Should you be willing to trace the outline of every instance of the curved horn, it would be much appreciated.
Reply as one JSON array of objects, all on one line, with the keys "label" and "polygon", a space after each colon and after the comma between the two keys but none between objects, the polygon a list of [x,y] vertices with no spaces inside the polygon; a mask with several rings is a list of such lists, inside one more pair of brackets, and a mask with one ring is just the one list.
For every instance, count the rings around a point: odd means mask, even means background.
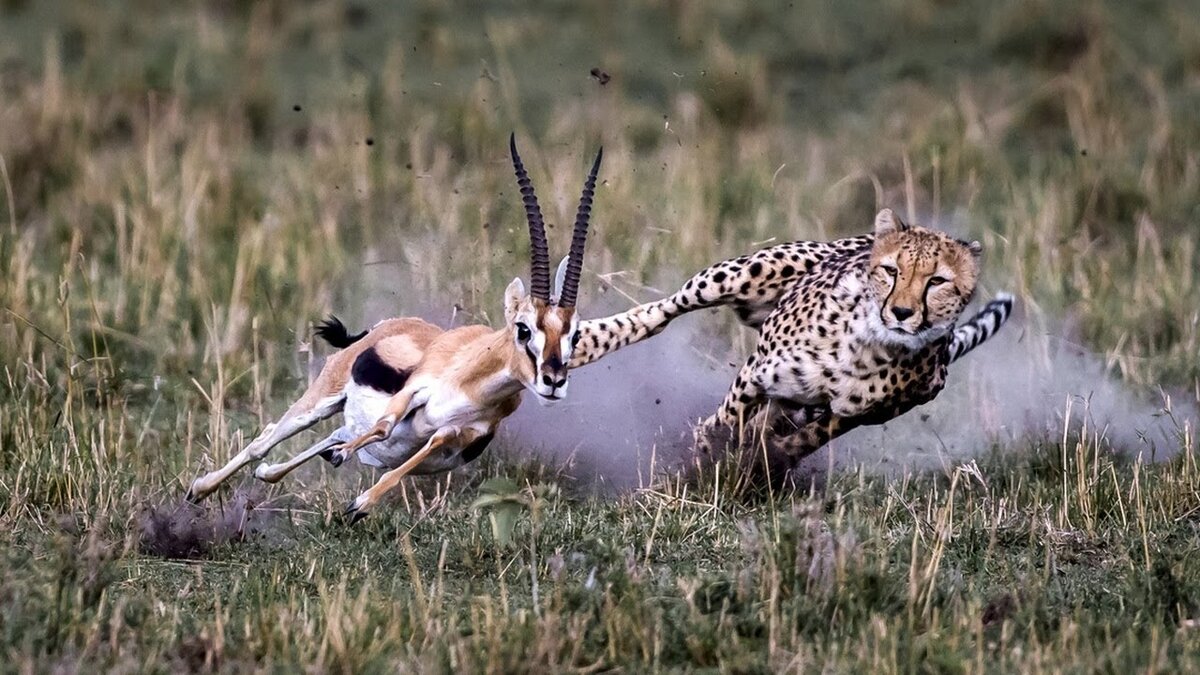
[{"label": "curved horn", "polygon": [[525,210],[530,233],[531,261],[530,295],[545,302],[550,302],[550,279],[548,245],[542,216],[532,184],[526,172],[516,148],[515,133],[510,136],[510,147],[513,165]]},{"label": "curved horn", "polygon": [[581,278],[583,257],[597,174],[602,161],[603,149],[600,148],[584,186],[575,222],[561,296],[558,300],[558,305],[562,307],[575,307],[579,285]]}]

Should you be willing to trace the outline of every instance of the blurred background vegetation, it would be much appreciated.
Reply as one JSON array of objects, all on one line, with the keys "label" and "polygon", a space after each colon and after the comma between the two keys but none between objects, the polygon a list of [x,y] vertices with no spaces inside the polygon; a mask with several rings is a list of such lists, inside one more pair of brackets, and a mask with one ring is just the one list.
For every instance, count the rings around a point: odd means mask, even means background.
[{"label": "blurred background vegetation", "polygon": [[[1139,388],[1165,387],[1200,399],[1200,11],[1192,0],[838,0],[553,2],[325,1],[56,2],[0,0],[0,521],[13,551],[0,602],[59,619],[29,624],[0,621],[10,654],[26,660],[63,649],[84,659],[95,641],[138,640],[110,622],[131,617],[103,604],[95,571],[120,560],[123,584],[159,577],[151,597],[176,598],[179,570],[140,559],[129,532],[138,506],[176,494],[208,458],[223,458],[305,384],[311,320],[334,310],[355,325],[414,311],[442,323],[497,320],[501,289],[526,266],[527,241],[504,142],[515,129],[551,224],[568,223],[587,160],[601,143],[606,153],[581,303],[588,315],[655,297],[712,261],[777,241],[860,234],[880,205],[986,244],[983,292],[1019,292],[1031,327],[1054,331],[1103,357],[1112,374]],[[1044,649],[1073,655],[1113,626],[1111,597],[1088,604],[1087,588],[1109,584],[1158,621],[1092,651],[1144,663],[1163,625],[1174,630],[1200,581],[1150,557],[1151,530],[1176,551],[1190,550],[1196,532],[1181,533],[1198,485],[1194,463],[1164,477],[1160,508],[1141,511],[1142,539],[1105,539],[1117,563],[1064,582],[1051,571],[1049,549],[1096,557],[1094,529],[1073,540],[1065,489],[1051,545],[1014,526],[1012,561],[1045,555],[1045,569],[1015,561],[976,587],[937,575],[941,550],[908,559],[909,532],[953,530],[954,490],[913,488],[913,521],[897,524],[892,489],[875,484],[837,514],[888,543],[871,551],[848,596],[788,607],[818,624],[842,616],[854,647],[813,647],[818,655],[846,664],[915,664],[943,648],[970,658],[972,624],[954,611],[986,606],[989,589],[1029,585],[1035,599],[1001,596],[999,613],[1029,619],[1011,640],[1035,645],[1003,662],[1022,670]],[[322,606],[305,630],[360,637],[383,616],[408,640],[416,629],[373,604],[354,605],[372,620],[339,628],[330,617],[354,599],[332,588],[362,542],[345,543],[336,524],[308,535],[328,545],[270,578],[244,570],[209,582],[135,654],[193,667],[212,666],[229,613],[208,611],[234,587],[269,630],[246,648],[279,659],[360,667],[391,652],[286,652],[269,598],[282,578],[319,587]],[[774,561],[729,520],[691,541],[687,522],[669,517],[665,541],[681,542],[671,563],[714,570],[743,554]],[[574,666],[613,654],[647,654],[638,584],[625,577],[616,601],[628,642],[589,642]],[[1067,469],[1035,459],[1032,484],[996,482],[995,500],[1013,499],[1035,524]],[[723,615],[715,624],[652,624],[702,634],[666,662],[733,666],[748,652],[720,652]],[[1125,514],[1142,504],[1118,488],[1114,482],[1079,503],[1090,524],[1129,532]],[[620,523],[612,538],[658,530],[652,507],[638,502],[589,506],[591,523]],[[486,531],[460,503],[422,525],[433,539],[455,526],[472,555],[490,552]],[[396,556],[397,514],[374,531],[395,578],[359,569],[357,587],[398,589],[408,570]],[[125,550],[56,548],[54,519],[63,515]],[[977,510],[983,541],[1008,517],[983,496]],[[711,320],[737,357],[751,339],[722,316]],[[492,636],[480,653],[521,665],[519,646]],[[969,541],[948,554],[994,571]],[[681,579],[645,591],[671,595],[693,582]],[[536,633],[542,623],[506,612],[505,619]],[[1085,637],[1059,632],[1073,610]],[[58,559],[36,580],[13,574]],[[928,571],[927,592],[903,584]],[[555,226],[552,247],[562,252],[567,234]],[[236,554],[248,569],[259,550]],[[443,562],[420,558],[427,575]],[[626,560],[609,550],[613,571]]]},{"label": "blurred background vegetation", "polygon": [[[1083,339],[1131,379],[1195,387],[1197,374],[1195,248],[1200,186],[1200,19],[1189,2],[979,1],[726,3],[722,2],[537,3],[345,2],[42,3],[6,0],[0,8],[0,70],[4,99],[0,138],[12,199],[7,204],[3,303],[58,338],[70,317],[77,351],[94,342],[162,372],[199,365],[205,347],[243,366],[245,341],[304,334],[310,318],[330,310],[354,313],[371,283],[396,293],[392,306],[370,308],[370,319],[447,297],[474,312],[490,311],[507,276],[523,265],[524,242],[506,163],[503,137],[517,129],[554,222],[569,216],[583,159],[601,142],[609,151],[589,267],[644,300],[655,294],[628,284],[674,284],[695,268],[772,240],[840,236],[865,230],[877,205],[896,205],[924,222],[985,239],[989,288],[1011,287],[1076,323]],[[36,335],[17,320],[4,335],[13,355],[33,353]],[[55,295],[66,281],[75,296],[50,312],[31,295]]]}]

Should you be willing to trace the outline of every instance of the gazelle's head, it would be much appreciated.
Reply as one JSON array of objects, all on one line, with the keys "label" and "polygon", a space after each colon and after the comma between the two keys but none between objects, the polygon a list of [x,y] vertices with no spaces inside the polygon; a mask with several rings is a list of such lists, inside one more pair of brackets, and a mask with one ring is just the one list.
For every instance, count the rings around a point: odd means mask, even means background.
[{"label": "gazelle's head", "polygon": [[568,382],[567,366],[578,336],[579,321],[575,308],[582,269],[582,263],[595,184],[602,157],[602,150],[598,153],[584,186],[575,223],[569,253],[558,267],[552,294],[550,279],[548,246],[542,217],[532,184],[518,154],[514,137],[509,138],[513,163],[527,218],[531,242],[531,274],[528,294],[520,277],[512,280],[505,293],[505,313],[508,329],[518,351],[514,372],[538,397],[539,402],[549,404],[565,398]]}]

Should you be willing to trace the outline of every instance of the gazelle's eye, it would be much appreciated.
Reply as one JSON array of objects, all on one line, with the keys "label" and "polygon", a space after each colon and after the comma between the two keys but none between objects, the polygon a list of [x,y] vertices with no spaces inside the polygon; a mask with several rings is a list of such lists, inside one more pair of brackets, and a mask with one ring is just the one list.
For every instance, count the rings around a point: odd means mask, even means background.
[{"label": "gazelle's eye", "polygon": [[935,276],[930,278],[928,282],[930,286],[936,286],[944,284],[949,280],[941,276]]},{"label": "gazelle's eye", "polygon": [[532,335],[531,331],[528,326],[522,323],[516,324],[517,340],[522,344],[526,343],[531,339]]},{"label": "gazelle's eye", "polygon": [[573,351],[577,346],[581,338],[581,331],[576,331],[572,336],[570,342],[570,346]]}]

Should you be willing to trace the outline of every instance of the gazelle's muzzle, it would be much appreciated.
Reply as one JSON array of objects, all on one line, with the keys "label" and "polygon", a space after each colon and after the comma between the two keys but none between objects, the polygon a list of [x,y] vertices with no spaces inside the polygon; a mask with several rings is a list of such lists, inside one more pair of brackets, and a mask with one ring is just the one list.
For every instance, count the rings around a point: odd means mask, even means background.
[{"label": "gazelle's muzzle", "polygon": [[568,385],[568,371],[559,356],[555,354],[541,363],[535,375],[533,386],[535,393],[547,402],[557,401],[565,397]]}]

